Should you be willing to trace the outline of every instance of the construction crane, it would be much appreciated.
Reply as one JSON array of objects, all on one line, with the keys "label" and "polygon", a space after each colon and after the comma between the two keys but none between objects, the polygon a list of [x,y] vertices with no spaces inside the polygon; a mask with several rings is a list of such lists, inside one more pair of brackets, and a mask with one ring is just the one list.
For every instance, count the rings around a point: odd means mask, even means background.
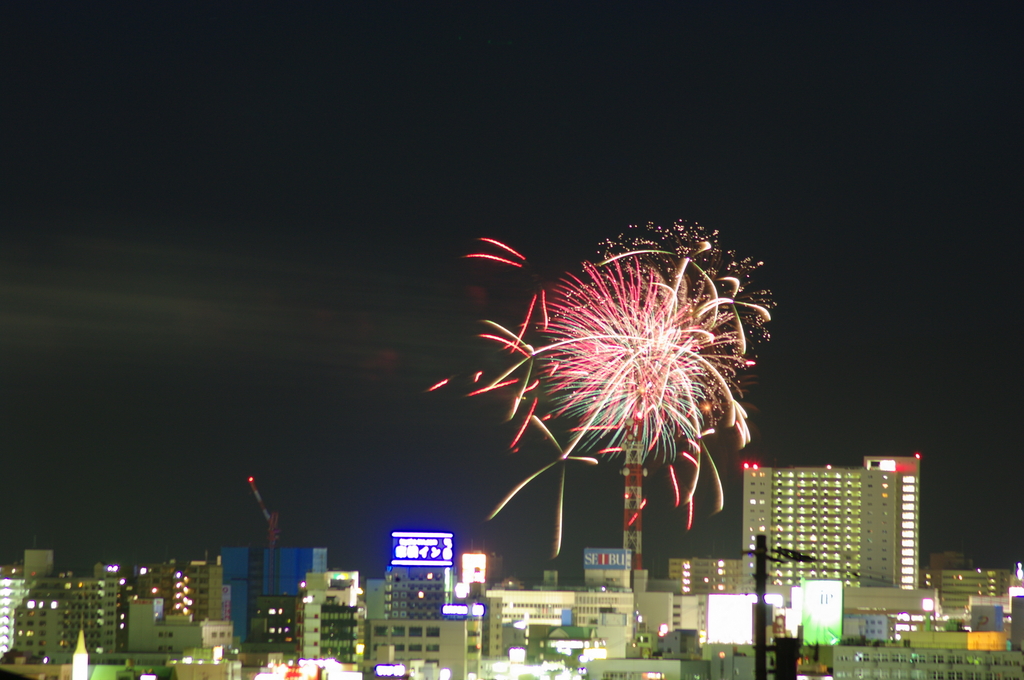
[{"label": "construction crane", "polygon": [[249,476],[248,481],[253,491],[268,525],[267,543],[270,550],[273,551],[276,545],[279,534],[278,521],[278,513],[268,511],[253,478],[255,477]]},{"label": "construction crane", "polygon": [[277,587],[275,577],[277,556],[275,548],[279,534],[278,521],[278,513],[268,511],[255,483],[254,477],[250,476],[248,481],[257,500],[268,525],[267,541],[269,550],[264,562],[266,570],[264,583],[260,591],[264,594],[277,594]]}]

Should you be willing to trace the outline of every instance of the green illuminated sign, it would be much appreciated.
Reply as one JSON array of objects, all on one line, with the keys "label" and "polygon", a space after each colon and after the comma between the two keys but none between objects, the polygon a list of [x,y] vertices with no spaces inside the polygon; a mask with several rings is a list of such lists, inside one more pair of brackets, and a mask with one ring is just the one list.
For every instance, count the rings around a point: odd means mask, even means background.
[{"label": "green illuminated sign", "polygon": [[802,613],[803,645],[838,645],[842,637],[843,603],[843,585],[842,581],[826,580],[808,580],[802,582],[803,606]]}]

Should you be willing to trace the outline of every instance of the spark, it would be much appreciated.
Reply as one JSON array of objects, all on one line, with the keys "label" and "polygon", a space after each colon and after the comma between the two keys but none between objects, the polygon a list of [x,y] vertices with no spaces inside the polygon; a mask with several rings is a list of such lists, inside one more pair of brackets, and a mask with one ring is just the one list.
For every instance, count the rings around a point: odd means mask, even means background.
[{"label": "spark", "polygon": [[438,382],[427,389],[428,392],[432,392],[448,384],[450,380],[449,377]]},{"label": "spark", "polygon": [[506,244],[491,238],[479,238],[480,241],[494,245],[510,253],[523,261],[527,260],[524,256]]},{"label": "spark", "polygon": [[518,444],[524,433],[531,422],[534,412],[538,403],[538,399],[534,399],[531,405],[528,413],[516,435],[511,443],[510,448],[515,448]]},{"label": "spark", "polygon": [[557,557],[560,552],[563,530],[563,522],[565,479],[565,466],[562,464],[559,486],[557,508],[555,522],[555,530],[556,534],[553,549],[552,559]]},{"label": "spark", "polygon": [[518,342],[490,334],[481,334],[479,337],[486,339],[495,341],[514,351],[518,351],[526,356],[530,356],[528,352],[520,346]]},{"label": "spark", "polygon": [[470,258],[476,258],[487,259],[510,265],[516,267],[523,267],[522,263],[515,262],[498,256],[482,253],[467,254],[463,257]]},{"label": "spark", "polygon": [[481,394],[513,384],[519,381],[516,379],[511,379],[500,382],[494,383],[483,388],[471,392],[466,396],[475,396]]},{"label": "spark", "polygon": [[668,470],[674,494],[674,506],[678,507],[680,503],[680,494],[678,481],[676,475],[674,466],[670,464],[668,466]]}]

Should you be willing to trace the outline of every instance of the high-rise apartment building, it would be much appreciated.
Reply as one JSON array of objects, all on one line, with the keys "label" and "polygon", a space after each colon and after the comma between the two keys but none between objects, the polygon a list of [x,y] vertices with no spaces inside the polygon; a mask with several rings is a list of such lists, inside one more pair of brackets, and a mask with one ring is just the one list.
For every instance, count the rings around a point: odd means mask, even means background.
[{"label": "high-rise apartment building", "polygon": [[[766,534],[769,551],[779,548],[797,551],[813,558],[812,562],[770,562],[769,582],[778,585],[799,585],[801,579],[837,579],[854,586],[898,586],[909,590],[916,586],[919,554],[920,459],[915,457],[865,457],[863,467],[811,467],[771,468],[745,465],[743,486],[743,550],[754,550],[757,535]],[[754,559],[750,557],[743,562],[747,573],[753,573]]]},{"label": "high-rise apartment building", "polygon": [[42,657],[73,652],[80,631],[84,631],[85,642],[89,653],[113,652],[115,648],[116,618],[116,607],[119,583],[115,567],[102,568],[97,571],[105,574],[100,577],[77,577],[70,575],[29,577],[25,579],[26,591],[14,614],[15,630],[12,649],[33,656]]}]

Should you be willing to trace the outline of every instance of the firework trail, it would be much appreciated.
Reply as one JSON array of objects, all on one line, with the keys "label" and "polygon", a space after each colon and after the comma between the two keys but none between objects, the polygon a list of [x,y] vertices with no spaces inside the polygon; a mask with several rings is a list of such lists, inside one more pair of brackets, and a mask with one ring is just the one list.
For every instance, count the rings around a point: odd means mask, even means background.
[{"label": "firework trail", "polygon": [[[581,275],[568,275],[548,294],[541,286],[535,291],[522,321],[511,329],[488,320],[489,333],[481,334],[512,357],[505,369],[469,394],[508,388],[512,395],[508,418],[522,418],[511,444],[514,450],[530,425],[537,427],[558,450],[558,457],[516,486],[491,513],[492,518],[528,483],[547,470],[571,460],[597,463],[594,457],[573,455],[577,450],[610,456],[620,452],[628,432],[640,441],[645,461],[652,456],[667,463],[677,505],[681,499],[673,461],[687,460],[695,469],[684,502],[690,503],[705,460],[722,492],[716,469],[700,440],[716,428],[736,428],[742,446],[749,441],[741,380],[742,371],[754,363],[749,354],[748,341],[767,337],[762,326],[769,318],[767,293],[745,291],[750,274],[760,263],[717,248],[717,233],[681,222],[668,229],[651,225],[635,229],[603,244],[603,261],[583,264]],[[469,255],[509,266],[522,267],[526,258],[498,241],[481,239],[498,252]],[[569,441],[562,447],[544,422],[552,418],[570,422]],[[563,464],[558,514],[561,518],[565,471]]]}]

